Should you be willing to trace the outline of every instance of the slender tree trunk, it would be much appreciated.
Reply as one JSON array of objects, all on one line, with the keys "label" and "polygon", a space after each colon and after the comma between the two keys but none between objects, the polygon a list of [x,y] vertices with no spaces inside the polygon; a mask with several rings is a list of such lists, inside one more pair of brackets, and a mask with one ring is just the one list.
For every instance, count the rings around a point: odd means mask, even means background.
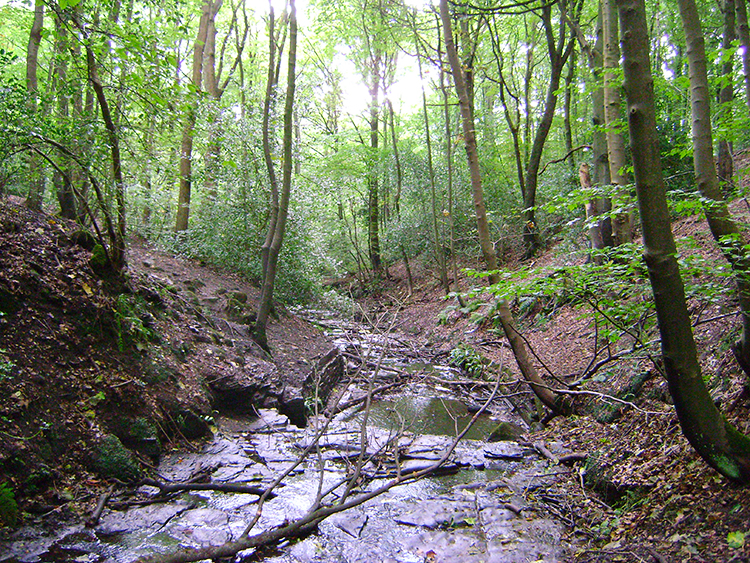
[{"label": "slender tree trunk", "polygon": [[[609,168],[609,173],[612,184],[617,186],[614,197],[615,201],[614,205],[619,206],[624,198],[624,191],[629,183],[625,170],[627,163],[625,140],[619,129],[619,124],[622,117],[620,98],[620,84],[616,73],[620,65],[620,52],[618,44],[618,27],[615,0],[603,0],[603,10],[604,55],[603,59],[604,73],[604,111]],[[632,241],[633,226],[630,212],[618,213],[613,217],[611,225],[614,246],[618,246]]]},{"label": "slender tree trunk", "polygon": [[[440,87],[443,97],[443,114],[445,130],[445,146],[447,182],[447,196],[450,248],[451,268],[453,279],[457,291],[459,290],[457,265],[455,245],[454,201],[453,184],[453,143],[451,125],[451,119],[449,102],[448,87],[445,83],[445,72],[444,67],[441,63],[440,70]],[[443,61],[443,55],[441,51],[439,54],[439,60]]]},{"label": "slender tree trunk", "polygon": [[427,150],[428,172],[430,187],[432,219],[433,243],[433,249],[438,269],[439,280],[446,294],[450,292],[450,287],[448,279],[444,248],[440,231],[439,226],[436,186],[433,162],[431,135],[429,123],[429,117],[426,92],[424,87],[421,54],[419,48],[419,42],[417,39],[417,56],[422,95],[422,107],[424,120],[425,136],[425,141]]},{"label": "slender tree trunk", "polygon": [[[203,81],[205,85],[205,89],[209,97],[208,120],[208,140],[205,157],[204,189],[209,202],[213,203],[217,195],[217,181],[220,147],[218,142],[219,132],[219,106],[221,94],[216,74],[216,39],[217,33],[215,17],[211,17],[208,22],[206,34],[206,40],[203,51]],[[216,0],[213,10],[217,14],[224,0]]]},{"label": "slender tree trunk", "polygon": [[381,55],[378,51],[372,54],[371,66],[370,101],[370,146],[367,175],[368,201],[368,244],[370,260],[374,278],[379,279],[382,275],[382,266],[380,246],[380,236],[379,231],[380,223],[379,165],[378,167],[379,157],[378,151],[379,145],[379,111],[380,75]]},{"label": "slender tree trunk", "polygon": [[570,155],[568,162],[572,183],[575,184],[576,164],[576,160],[574,151],[572,119],[573,106],[573,95],[572,97],[573,86],[576,74],[576,51],[574,50],[570,55],[567,66],[568,70],[565,79],[564,102],[564,138],[566,154]]},{"label": "slender tree trunk", "polygon": [[[70,97],[67,92],[67,65],[69,45],[66,26],[60,20],[60,16],[55,18],[56,37],[53,70],[54,75],[53,84],[53,91],[57,92],[57,118],[64,123],[69,119],[69,101]],[[56,170],[53,174],[53,182],[60,207],[60,215],[65,218],[75,220],[78,216],[74,187],[71,179],[73,174],[68,164],[64,165],[65,170]]]},{"label": "slender tree trunk", "polygon": [[552,16],[552,5],[544,5],[541,10],[541,17],[545,32],[550,62],[550,74],[544,106],[544,110],[536,130],[525,173],[525,189],[523,197],[524,240],[526,244],[526,257],[532,256],[541,247],[541,239],[535,216],[536,196],[538,177],[544,147],[550,131],[555,113],[563,68],[573,49],[574,43],[573,39],[567,40],[566,26],[561,21],[556,39],[554,35]]},{"label": "slender tree trunk", "polygon": [[[473,122],[463,74],[455,48],[450,14],[448,7],[448,0],[440,0],[440,13],[446,49],[452,71],[462,116],[464,139],[474,198],[480,243],[490,274],[490,282],[494,284],[499,281],[495,253],[489,238],[489,231],[483,199],[481,172],[478,161],[478,154]],[[500,299],[495,306],[505,334],[511,345],[517,363],[523,375],[539,398],[556,414],[566,414],[571,411],[570,404],[565,398],[556,394],[546,386],[530,361],[524,340],[514,326],[511,312],[506,299]]]},{"label": "slender tree trunk", "polygon": [[[192,157],[194,128],[195,128],[198,99],[193,103],[188,105],[183,125],[180,149],[179,183],[178,206],[175,225],[175,232],[183,232],[188,229],[192,186]],[[202,11],[197,35],[193,49],[192,74],[192,85],[196,94],[200,94],[202,86],[203,64],[203,56],[207,38],[209,23],[212,19],[214,2],[210,0],[205,0],[202,6]]]},{"label": "slender tree trunk", "polygon": [[[122,162],[120,152],[118,133],[104,91],[104,87],[99,77],[95,58],[88,37],[84,37],[87,60],[88,79],[95,93],[108,135],[112,164],[112,175],[114,182],[116,226],[109,254],[113,271],[118,275],[126,265],[125,246],[126,222],[125,193],[125,184],[122,172]],[[105,213],[110,214],[104,209]]]},{"label": "slender tree trunk", "polygon": [[748,18],[745,0],[735,0],[737,24],[737,31],[740,39],[740,43],[742,47],[742,60],[746,105],[750,112],[750,28],[748,25]]},{"label": "slender tree trunk", "polygon": [[262,139],[264,159],[269,179],[270,195],[268,223],[265,240],[261,248],[261,256],[263,277],[267,275],[270,250],[277,227],[279,208],[279,195],[278,182],[273,161],[272,146],[272,113],[275,106],[275,93],[279,77],[279,67],[276,61],[276,56],[281,57],[281,53],[276,53],[280,35],[276,31],[274,10],[272,5],[269,1],[269,60],[262,120]]},{"label": "slender tree trunk", "polygon": [[[591,46],[577,23],[569,19],[568,23],[575,34],[582,51],[586,56],[588,65],[594,81],[594,87],[591,95],[592,109],[592,129],[593,174],[590,168],[586,173],[591,175],[589,179],[594,186],[606,186],[611,184],[605,127],[604,104],[604,91],[602,87],[604,42],[603,19],[603,0],[599,0],[595,44]],[[597,220],[592,219],[612,210],[610,198],[602,197],[595,197],[585,204],[587,218],[591,224],[589,230],[591,247],[596,250],[613,246],[611,220],[608,218]],[[604,259],[598,257],[594,260],[600,261]],[[584,187],[582,179],[580,186]]]},{"label": "slender tree trunk", "polygon": [[264,274],[261,298],[254,330],[254,336],[259,345],[269,351],[266,331],[269,317],[272,307],[273,295],[279,255],[281,250],[284,236],[290,198],[293,166],[293,147],[294,125],[293,121],[294,107],[297,37],[297,24],[295,0],[289,0],[289,43],[286,96],[284,114],[284,123],[282,153],[282,182],[279,197],[279,205],[277,222],[271,245],[269,249],[267,268]]},{"label": "slender tree trunk", "polygon": [[[662,345],[662,351],[669,388],[683,432],[688,440],[709,465],[731,480],[750,482],[750,440],[725,421],[717,409],[703,381],[682,282],[678,268],[676,246],[671,232],[665,185],[662,175],[654,105],[654,88],[649,57],[649,45],[644,0],[617,0],[620,20],[630,138],[637,194],[643,232],[645,258],[653,291]],[[681,0],[681,11],[686,0]]]},{"label": "slender tree trunk", "polygon": [[471,179],[471,186],[477,224],[479,242],[487,269],[491,272],[490,283],[497,283],[499,278],[496,272],[498,267],[495,251],[490,236],[489,224],[484,201],[482,183],[475,132],[475,127],[473,122],[469,95],[462,67],[459,61],[454,41],[450,15],[447,0],[440,0],[440,13],[446,50],[452,72],[454,84],[458,95],[463,127],[464,142]]},{"label": "slender tree trunk", "polygon": [[[721,71],[724,84],[720,88],[718,94],[719,105],[717,119],[725,125],[724,130],[729,130],[732,113],[732,106],[734,94],[734,48],[733,43],[735,39],[735,0],[723,0],[721,6],[723,15],[724,25],[722,40],[722,49],[724,60]],[[734,170],[732,153],[730,141],[723,137],[718,139],[717,164],[717,171],[722,192],[728,195],[733,192],[733,178]]]},{"label": "slender tree trunk", "polygon": [[742,315],[743,328],[741,338],[735,347],[735,354],[745,373],[750,374],[750,257],[743,243],[740,229],[731,216],[722,194],[714,162],[713,147],[713,137],[710,113],[710,93],[707,75],[707,66],[703,33],[695,0],[678,0],[686,40],[691,97],[694,169],[698,188],[705,201],[704,210],[712,234],[717,241],[725,257],[735,272],[740,308]]},{"label": "slender tree trunk", "polygon": [[396,192],[393,199],[393,210],[397,217],[400,217],[400,201],[403,184],[403,174],[399,150],[398,149],[397,139],[395,125],[395,114],[392,103],[388,99],[389,123],[390,121],[391,138],[393,147],[396,173]]},{"label": "slender tree trunk", "polygon": [[[36,0],[33,21],[29,36],[26,65],[26,79],[29,96],[28,106],[31,113],[36,113],[38,109],[38,53],[41,42],[42,35],[45,5],[42,0]],[[26,204],[29,208],[37,211],[41,211],[44,194],[45,182],[45,172],[41,157],[33,152],[29,157],[29,186]]]}]

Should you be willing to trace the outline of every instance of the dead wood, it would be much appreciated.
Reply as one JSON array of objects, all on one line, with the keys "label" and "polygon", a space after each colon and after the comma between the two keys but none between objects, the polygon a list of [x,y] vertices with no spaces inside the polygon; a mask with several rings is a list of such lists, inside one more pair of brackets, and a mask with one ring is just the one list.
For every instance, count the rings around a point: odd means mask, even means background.
[{"label": "dead wood", "polygon": [[116,485],[112,484],[105,493],[103,493],[100,497],[96,507],[89,518],[85,522],[85,526],[90,528],[95,527],[98,523],[105,507],[114,490],[115,486]]},{"label": "dead wood", "polygon": [[149,478],[140,480],[139,485],[146,485],[158,488],[161,495],[166,495],[177,492],[190,491],[200,491],[211,490],[216,491],[249,494],[260,496],[268,493],[268,498],[276,497],[273,493],[269,493],[265,488],[234,483],[198,483],[194,482],[186,483],[165,483]]}]

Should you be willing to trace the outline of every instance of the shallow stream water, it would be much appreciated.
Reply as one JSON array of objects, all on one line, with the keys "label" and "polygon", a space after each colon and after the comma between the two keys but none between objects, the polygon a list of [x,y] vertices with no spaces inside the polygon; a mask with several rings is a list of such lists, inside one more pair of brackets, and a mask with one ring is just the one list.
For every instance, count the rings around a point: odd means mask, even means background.
[{"label": "shallow stream water", "polygon": [[[560,561],[570,547],[564,525],[551,516],[550,503],[555,503],[554,480],[556,471],[531,448],[512,442],[489,443],[485,440],[499,419],[514,421],[506,407],[497,402],[490,410],[495,418],[482,414],[436,475],[396,487],[381,496],[322,521],[317,532],[303,540],[280,545],[270,552],[242,554],[247,559],[282,563],[305,562],[379,562],[410,563],[434,562],[467,563]],[[362,412],[345,412],[336,416],[318,441],[316,451],[288,476],[274,498],[266,503],[253,534],[305,515],[319,489],[351,473],[361,451],[372,459],[360,467],[365,475],[362,490],[375,488],[398,473],[417,471],[439,460],[472,416],[467,405],[446,388],[421,382],[409,386],[394,396],[374,402],[366,417]],[[165,554],[182,547],[220,545],[239,536],[257,511],[256,495],[203,491],[183,494],[171,501],[117,510],[106,509],[98,525],[91,530],[78,523],[49,530],[35,524],[18,531],[7,545],[0,545],[0,562],[132,562],[145,555]],[[200,472],[209,474],[212,481],[266,486],[298,459],[300,453],[315,438],[317,418],[304,430],[289,424],[287,418],[272,411],[260,411],[257,419],[219,419],[214,438],[198,452],[165,455],[158,470],[163,478],[181,482]],[[403,371],[410,362],[399,356],[399,346],[358,328],[358,344],[377,356],[383,365]],[[352,345],[352,328],[342,332],[340,347]],[[158,489],[143,487],[142,495],[155,494]],[[387,368],[376,376],[388,377]],[[556,444],[546,444],[556,454]]]}]

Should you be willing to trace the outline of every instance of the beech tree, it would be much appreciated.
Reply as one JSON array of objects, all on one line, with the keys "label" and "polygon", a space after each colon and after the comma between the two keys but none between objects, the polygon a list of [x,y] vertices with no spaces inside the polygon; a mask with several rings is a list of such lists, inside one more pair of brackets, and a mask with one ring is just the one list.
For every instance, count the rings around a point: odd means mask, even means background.
[{"label": "beech tree", "polygon": [[[269,351],[266,330],[271,310],[279,256],[282,246],[286,227],[291,189],[293,165],[292,148],[294,129],[293,119],[294,113],[295,80],[297,49],[297,22],[295,0],[289,0],[289,42],[286,95],[285,101],[282,149],[282,179],[278,197],[278,208],[275,213],[275,221],[269,222],[267,240],[271,240],[265,260],[261,293],[256,320],[253,331],[254,337],[261,347]],[[269,30],[270,43],[275,41],[272,24]],[[269,81],[273,79],[269,70]],[[270,173],[273,169],[273,163],[269,163],[271,167]],[[274,64],[272,59],[268,64]]]},{"label": "beech tree", "polygon": [[[192,184],[192,170],[194,131],[196,120],[197,105],[199,101],[199,97],[193,102],[187,104],[186,112],[183,122],[182,138],[180,146],[179,183],[178,206],[175,225],[175,231],[179,232],[188,230]],[[197,35],[193,46],[192,77],[190,86],[196,95],[202,91],[204,61],[210,28],[215,35],[215,18],[224,0],[204,0]],[[213,39],[209,47],[213,45]]]},{"label": "beech tree", "polygon": [[750,375],[750,276],[750,257],[743,242],[740,227],[732,217],[722,193],[714,157],[712,124],[710,109],[710,94],[704,40],[698,11],[695,0],[678,0],[679,8],[686,39],[689,73],[692,122],[693,161],[697,187],[704,200],[703,208],[712,234],[735,273],[740,310],[742,314],[742,332],[740,340],[734,347],[736,358],[746,373]]},{"label": "beech tree", "polygon": [[641,216],[645,259],[653,292],[661,341],[665,373],[682,431],[690,443],[708,464],[729,479],[744,483],[750,482],[750,439],[738,431],[722,417],[711,397],[703,380],[682,281],[677,261],[677,251],[671,228],[657,135],[654,99],[654,88],[650,64],[648,31],[644,0],[617,0],[621,29],[621,37],[630,138],[638,203]]}]

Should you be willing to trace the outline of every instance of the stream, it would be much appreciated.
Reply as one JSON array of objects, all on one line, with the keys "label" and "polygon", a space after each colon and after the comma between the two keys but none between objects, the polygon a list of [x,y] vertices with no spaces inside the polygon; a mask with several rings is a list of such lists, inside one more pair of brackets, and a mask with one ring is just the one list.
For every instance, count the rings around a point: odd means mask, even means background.
[{"label": "stream", "polygon": [[[572,548],[564,522],[564,495],[555,488],[555,476],[560,470],[530,446],[512,442],[486,442],[490,433],[500,420],[521,423],[502,400],[496,399],[488,407],[489,414],[481,414],[436,474],[398,486],[358,506],[327,518],[311,536],[256,553],[244,552],[240,560],[285,563],[310,562],[468,563],[561,561]],[[432,379],[417,377],[385,398],[375,400],[367,412],[353,408],[334,416],[310,456],[295,468],[276,491],[277,496],[266,502],[253,534],[305,515],[319,490],[351,474],[362,452],[369,460],[361,466],[363,492],[377,487],[396,476],[425,469],[446,453],[477,409],[469,398]],[[0,550],[1,562],[133,562],[140,557],[171,552],[181,547],[217,546],[240,536],[257,511],[257,495],[199,491],[181,494],[169,502],[105,510],[96,528],[86,528],[81,521],[58,525],[31,524],[17,531]],[[165,480],[186,481],[200,473],[216,483],[240,483],[265,487],[297,461],[302,451],[310,445],[323,418],[313,418],[305,429],[291,425],[286,417],[271,410],[259,410],[257,418],[217,420],[213,440],[198,451],[163,455],[158,472]],[[354,324],[346,326],[317,312],[317,323],[325,325],[341,351],[357,348],[359,353],[381,368],[369,374],[355,365],[348,366],[376,387],[403,372],[436,373],[441,381],[459,376],[446,366],[420,364],[405,344]],[[361,382],[348,390],[342,402],[365,393]],[[158,489],[142,486],[139,499],[157,494]],[[563,453],[558,443],[545,445],[555,456]]]}]

